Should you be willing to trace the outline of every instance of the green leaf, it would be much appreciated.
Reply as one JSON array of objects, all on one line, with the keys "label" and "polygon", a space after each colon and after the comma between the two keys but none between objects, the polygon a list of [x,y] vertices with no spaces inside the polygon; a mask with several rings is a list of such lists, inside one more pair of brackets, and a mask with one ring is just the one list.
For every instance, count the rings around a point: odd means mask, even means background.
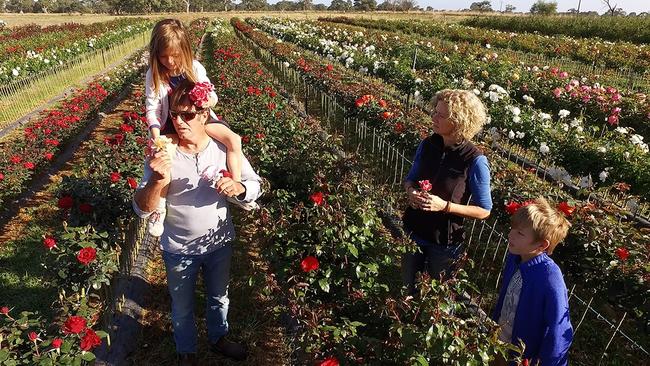
[{"label": "green leaf", "polygon": [[87,352],[82,355],[82,359],[85,361],[91,361],[95,359],[96,358],[94,354],[91,352]]},{"label": "green leaf", "polygon": [[9,354],[8,350],[4,349],[0,350],[0,362],[7,360],[9,356]]},{"label": "green leaf", "polygon": [[350,253],[356,258],[358,258],[358,249],[352,244],[348,244],[347,247]]},{"label": "green leaf", "polygon": [[419,355],[417,359],[415,360],[417,361],[419,365],[426,366],[430,365],[429,364],[428,361],[423,357],[425,356]]},{"label": "green leaf", "polygon": [[320,279],[318,282],[320,286],[323,291],[329,293],[330,287],[329,283],[327,279],[323,278],[324,279]]}]

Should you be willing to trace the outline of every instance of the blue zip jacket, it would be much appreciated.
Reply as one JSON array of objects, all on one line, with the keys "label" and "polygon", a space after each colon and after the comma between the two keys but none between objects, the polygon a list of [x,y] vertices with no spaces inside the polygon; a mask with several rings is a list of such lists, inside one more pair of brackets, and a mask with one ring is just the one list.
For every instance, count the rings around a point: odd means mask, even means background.
[{"label": "blue zip jacket", "polygon": [[515,272],[519,269],[522,277],[522,286],[513,325],[512,338],[512,343],[518,345],[520,340],[524,342],[525,346],[523,357],[530,360],[533,366],[538,362],[540,366],[568,366],[568,351],[573,339],[573,329],[570,321],[567,290],[560,268],[546,253],[541,254],[525,263],[521,263],[521,257],[509,253],[506,262],[503,274],[503,280],[497,304],[492,315],[493,320],[498,321],[508,285]]}]

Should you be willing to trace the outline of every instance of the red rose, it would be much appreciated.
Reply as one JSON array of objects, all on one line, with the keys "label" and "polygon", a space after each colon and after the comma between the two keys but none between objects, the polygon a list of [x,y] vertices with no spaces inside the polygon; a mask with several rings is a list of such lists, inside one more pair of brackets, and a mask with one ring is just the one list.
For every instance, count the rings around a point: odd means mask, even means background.
[{"label": "red rose", "polygon": [[61,198],[60,198],[58,202],[58,207],[62,209],[69,209],[73,207],[74,201],[73,203],[73,198],[70,196],[65,196]]},{"label": "red rose", "polygon": [[79,211],[84,214],[91,214],[93,211],[93,206],[87,203],[83,203],[79,205]]},{"label": "red rose", "polygon": [[82,317],[78,316],[71,316],[65,321],[63,329],[64,333],[69,334],[78,334],[85,330],[87,325],[86,319]]},{"label": "red rose", "polygon": [[30,332],[28,335],[29,340],[33,342],[37,342],[36,341],[38,338],[38,334],[35,332]]},{"label": "red rose", "polygon": [[306,256],[301,262],[301,267],[304,272],[308,272],[319,269],[319,262],[317,258],[313,256]]},{"label": "red rose", "polygon": [[10,310],[8,307],[4,306],[0,308],[0,313],[4,315],[8,315],[8,314]]},{"label": "red rose", "polygon": [[10,158],[11,163],[16,164],[20,163],[22,159],[20,156],[15,155]]},{"label": "red rose", "polygon": [[113,172],[110,174],[110,178],[111,182],[116,183],[120,181],[121,177],[121,176],[119,172]]},{"label": "red rose", "polygon": [[273,111],[276,107],[276,104],[272,102],[269,102],[267,105],[267,107],[269,111]]},{"label": "red rose", "polygon": [[87,329],[85,334],[82,338],[80,344],[80,348],[85,351],[88,351],[95,347],[101,345],[101,340],[99,336],[91,329]]},{"label": "red rose", "polygon": [[132,133],[134,130],[135,129],[131,126],[127,124],[121,124],[120,129],[122,132],[127,133]]},{"label": "red rose", "polygon": [[132,177],[128,177],[127,179],[127,183],[130,188],[132,189],[136,189],[138,185],[137,181],[133,178]]},{"label": "red rose", "polygon": [[334,357],[329,357],[320,363],[319,366],[339,366],[339,361]]},{"label": "red rose", "polygon": [[243,144],[244,143],[246,144],[250,142],[250,137],[246,135],[244,135],[244,137],[243,135],[241,139]]},{"label": "red rose", "polygon": [[57,244],[55,238],[54,238],[51,236],[46,236],[43,241],[43,245],[49,250],[53,249]]},{"label": "red rose", "polygon": [[623,261],[625,261],[628,259],[629,255],[629,251],[624,247],[620,247],[616,249],[615,253],[618,258]]},{"label": "red rose", "polygon": [[329,64],[326,66],[326,70],[328,71],[332,71],[333,69],[333,65]]},{"label": "red rose", "polygon": [[428,181],[430,180],[420,180],[422,181],[418,181],[419,186],[422,191],[429,192],[432,188],[432,184]]},{"label": "red rose", "polygon": [[52,342],[52,347],[55,349],[59,349],[61,346],[63,342],[63,340],[59,338],[55,338]]},{"label": "red rose", "polygon": [[265,134],[263,133],[258,133],[254,136],[258,139],[262,139],[265,138]]},{"label": "red rose", "polygon": [[224,169],[223,168],[220,172],[224,178],[231,178],[233,177],[232,173],[231,173],[228,171]]},{"label": "red rose", "polygon": [[389,119],[393,117],[393,113],[388,111],[386,111],[382,113],[381,116],[384,119]]},{"label": "red rose", "polygon": [[562,202],[557,206],[558,210],[559,210],[564,213],[565,216],[569,216],[574,212],[575,208],[574,206],[571,206],[567,203],[569,202]]},{"label": "red rose", "polygon": [[35,164],[31,162],[25,162],[24,165],[25,169],[32,170],[35,168]]},{"label": "red rose", "polygon": [[87,265],[94,260],[95,260],[96,256],[96,251],[94,248],[90,247],[85,247],[80,250],[77,255],[77,258],[80,263],[84,265]]},{"label": "red rose", "polygon": [[44,154],[44,158],[49,161],[51,161],[53,159],[54,155],[53,153],[49,152],[48,152]]},{"label": "red rose", "polygon": [[312,202],[314,202],[315,205],[319,206],[323,204],[324,202],[324,194],[321,192],[317,192],[315,193],[314,193],[309,197]]},{"label": "red rose", "polygon": [[0,173],[0,181],[4,180],[4,178],[5,178],[3,173]]},{"label": "red rose", "polygon": [[394,129],[396,133],[400,133],[404,132],[404,125],[401,123],[397,122],[395,125]]},{"label": "red rose", "polygon": [[378,103],[381,108],[386,108],[387,106],[387,102],[385,100],[381,99],[380,99]]},{"label": "red rose", "polygon": [[511,201],[505,205],[505,208],[508,213],[508,214],[513,215],[522,205],[514,201]]}]

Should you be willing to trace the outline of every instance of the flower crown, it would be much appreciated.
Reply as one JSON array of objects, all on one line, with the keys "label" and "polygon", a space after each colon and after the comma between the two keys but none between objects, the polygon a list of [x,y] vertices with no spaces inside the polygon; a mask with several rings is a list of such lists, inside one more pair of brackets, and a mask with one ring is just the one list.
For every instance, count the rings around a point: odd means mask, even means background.
[{"label": "flower crown", "polygon": [[214,92],[214,86],[209,82],[200,82],[195,84],[192,90],[188,94],[190,99],[196,107],[202,109],[214,107],[216,104],[216,99],[210,95],[213,90]]}]

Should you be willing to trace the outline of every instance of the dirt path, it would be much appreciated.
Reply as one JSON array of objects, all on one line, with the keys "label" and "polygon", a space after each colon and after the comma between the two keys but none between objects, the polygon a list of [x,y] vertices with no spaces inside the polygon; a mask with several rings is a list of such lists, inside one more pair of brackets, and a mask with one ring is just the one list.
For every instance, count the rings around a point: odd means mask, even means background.
[{"label": "dirt path", "polygon": [[[245,342],[249,348],[248,360],[239,364],[209,352],[205,327],[203,285],[199,285],[197,304],[197,322],[199,329],[199,347],[198,352],[200,365],[289,365],[289,357],[290,351],[284,329],[272,312],[274,304],[273,299],[263,295],[264,284],[259,281],[248,282],[253,274],[266,272],[267,265],[260,257],[260,249],[255,238],[255,226],[251,224],[242,224],[242,216],[247,214],[237,210],[234,214],[239,236],[234,245],[234,252],[230,286],[230,302],[229,321],[231,329],[230,339]],[[143,329],[138,350],[128,361],[130,365],[171,365],[177,362],[170,318],[170,302],[162,259],[159,255],[150,263],[148,280],[151,286],[147,310],[143,319]]]}]

